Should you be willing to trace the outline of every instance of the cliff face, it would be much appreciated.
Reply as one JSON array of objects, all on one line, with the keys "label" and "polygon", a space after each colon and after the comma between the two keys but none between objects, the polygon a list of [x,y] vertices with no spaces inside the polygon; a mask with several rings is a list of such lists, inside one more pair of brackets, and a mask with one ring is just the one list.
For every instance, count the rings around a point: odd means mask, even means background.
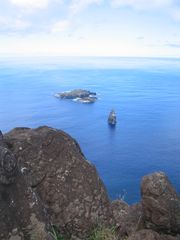
[{"label": "cliff face", "polygon": [[[18,163],[18,176],[10,187],[4,186],[7,191],[7,197],[19,204],[18,199],[21,199],[24,205],[31,206],[38,205],[38,209],[41,213],[45,212],[49,218],[48,222],[56,226],[60,231],[67,233],[70,237],[74,235],[82,237],[92,230],[97,224],[110,224],[111,218],[110,203],[105,188],[96,171],[95,167],[88,162],[83,155],[76,141],[62,131],[46,127],[41,127],[36,129],[20,128],[16,128],[4,136],[4,144],[13,154]],[[28,199],[23,199],[18,195],[21,190],[22,198],[25,194],[21,188],[20,181],[24,189],[29,189],[32,193],[38,199],[42,206],[34,200]],[[29,215],[34,214],[38,217],[39,215],[30,206],[30,211]],[[16,216],[17,220],[23,217],[24,207],[22,212]],[[27,227],[20,223],[18,226],[12,226],[11,229],[19,227]],[[17,207],[12,206],[10,211],[16,211]],[[18,189],[12,194],[11,189]],[[2,220],[0,218],[0,230]]]},{"label": "cliff face", "polygon": [[36,129],[22,128],[17,128],[6,134],[0,136],[0,239],[21,240],[35,239],[37,240],[51,239],[48,233],[51,225],[55,225],[61,233],[64,233],[68,239],[80,239],[85,240],[90,232],[99,225],[102,226],[116,226],[117,234],[117,239],[140,240],[138,239],[147,240],[151,239],[162,240],[176,240],[180,239],[180,200],[178,195],[167,178],[164,173],[155,173],[143,178],[141,187],[142,199],[140,203],[133,206],[129,206],[120,200],[115,201],[111,203],[108,198],[105,188],[96,171],[95,167],[86,160],[76,141],[64,132],[47,127],[41,127]]},{"label": "cliff face", "polygon": [[113,205],[116,203],[116,207],[114,207],[114,216],[118,227],[119,235],[120,237],[127,236],[128,240],[180,240],[180,198],[179,196],[171,184],[167,176],[162,172],[157,172],[143,177],[141,185],[141,202],[135,205],[127,207],[122,208],[118,207],[116,201]]}]

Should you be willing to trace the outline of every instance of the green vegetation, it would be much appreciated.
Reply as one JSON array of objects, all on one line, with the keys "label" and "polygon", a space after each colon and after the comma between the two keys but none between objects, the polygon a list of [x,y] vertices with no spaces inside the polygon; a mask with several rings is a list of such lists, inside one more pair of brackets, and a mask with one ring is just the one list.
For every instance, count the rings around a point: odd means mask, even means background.
[{"label": "green vegetation", "polygon": [[51,237],[52,235],[53,240],[66,240],[64,238],[57,230],[53,225],[52,228],[50,232]]},{"label": "green vegetation", "polygon": [[[95,229],[87,240],[117,240],[119,239],[116,233],[116,231],[115,227],[107,228],[103,227],[99,227]],[[53,226],[50,232],[51,237],[52,235],[53,240],[65,240],[64,236],[61,235],[56,228],[56,227]],[[124,238],[120,240],[125,240],[128,238],[124,237],[126,238]]]},{"label": "green vegetation", "polygon": [[110,228],[106,228],[100,227],[102,228],[98,228],[94,230],[92,234],[89,238],[88,240],[116,240],[118,239],[116,235],[116,232],[114,227]]}]

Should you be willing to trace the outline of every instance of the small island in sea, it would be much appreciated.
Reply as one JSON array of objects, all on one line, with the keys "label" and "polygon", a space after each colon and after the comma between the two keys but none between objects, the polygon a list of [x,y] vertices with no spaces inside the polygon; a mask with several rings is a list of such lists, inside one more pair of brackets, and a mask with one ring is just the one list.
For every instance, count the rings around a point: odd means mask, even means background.
[{"label": "small island in sea", "polygon": [[116,116],[116,114],[114,110],[111,110],[111,111],[108,117],[108,124],[112,126],[115,126],[117,121]]},{"label": "small island in sea", "polygon": [[97,99],[96,94],[97,93],[86,90],[80,89],[74,89],[76,90],[68,91],[64,92],[55,94],[55,97],[62,99],[72,99],[74,101],[84,103],[92,103],[96,102]]}]

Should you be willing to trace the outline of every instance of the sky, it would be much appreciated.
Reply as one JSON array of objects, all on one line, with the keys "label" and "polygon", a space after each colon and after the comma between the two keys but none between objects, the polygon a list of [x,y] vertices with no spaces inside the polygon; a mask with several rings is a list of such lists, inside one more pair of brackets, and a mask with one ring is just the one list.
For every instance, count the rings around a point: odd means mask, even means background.
[{"label": "sky", "polygon": [[18,56],[125,56],[148,57],[180,57],[180,0],[0,0],[0,56],[9,56],[13,55]]}]

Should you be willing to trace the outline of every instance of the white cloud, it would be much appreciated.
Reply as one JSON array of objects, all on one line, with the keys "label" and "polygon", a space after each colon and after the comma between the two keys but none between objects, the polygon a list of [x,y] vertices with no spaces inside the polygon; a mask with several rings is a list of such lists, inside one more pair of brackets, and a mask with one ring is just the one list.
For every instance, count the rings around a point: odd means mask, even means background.
[{"label": "white cloud", "polygon": [[173,4],[173,0],[112,0],[112,5],[115,7],[120,7],[124,6],[131,7],[135,9],[144,9],[155,8],[168,7],[172,5]]},{"label": "white cloud", "polygon": [[176,7],[176,8],[171,9],[170,14],[174,20],[179,21],[180,21],[180,7]]},{"label": "white cloud", "polygon": [[59,21],[55,23],[52,27],[52,33],[57,33],[65,31],[68,27],[69,25],[69,21],[67,20],[61,20],[63,21]]},{"label": "white cloud", "polygon": [[14,28],[14,30],[24,30],[31,26],[31,23],[20,19],[17,19],[17,21],[16,19],[12,25],[12,28]]},{"label": "white cloud", "polygon": [[129,7],[136,10],[145,10],[143,11],[155,10],[162,11],[168,16],[175,21],[180,22],[180,4],[176,1],[178,0],[111,0],[111,2],[112,6],[117,8],[120,7]]},{"label": "white cloud", "polygon": [[8,22],[6,17],[0,16],[0,26],[6,25],[7,23]]},{"label": "white cloud", "polygon": [[74,14],[78,13],[79,12],[87,7],[92,4],[100,4],[104,1],[102,0],[72,0],[70,7],[71,12]]},{"label": "white cloud", "polygon": [[29,8],[33,9],[38,8],[46,8],[48,6],[49,2],[49,0],[10,0],[11,3],[19,7],[25,8]]},{"label": "white cloud", "polygon": [[16,31],[22,31],[26,29],[31,26],[31,22],[26,21],[18,18],[16,19],[15,19],[12,17],[2,17],[1,15],[0,20],[0,28],[4,30],[13,31],[13,32]]}]

